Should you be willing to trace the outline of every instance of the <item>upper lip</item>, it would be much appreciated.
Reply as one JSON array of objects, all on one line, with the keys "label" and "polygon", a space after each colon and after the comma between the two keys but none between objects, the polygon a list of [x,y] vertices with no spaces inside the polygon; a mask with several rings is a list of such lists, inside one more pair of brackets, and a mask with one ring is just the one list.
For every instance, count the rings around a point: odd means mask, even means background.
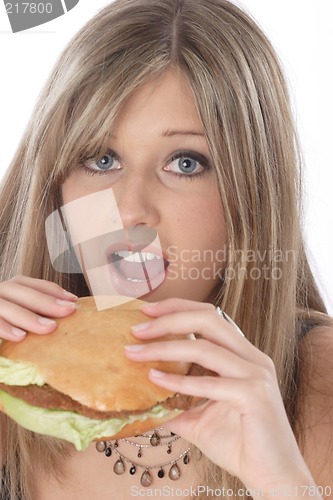
[{"label": "upper lip", "polygon": [[157,256],[162,256],[166,267],[169,263],[167,255],[162,250],[159,240],[158,234],[155,229],[145,226],[143,227],[137,226],[135,227],[131,227],[113,232],[110,236],[109,243],[105,251],[105,256],[108,261],[114,263],[123,258],[120,256],[115,256],[115,252],[126,251],[135,253],[144,252],[148,252]]},{"label": "upper lip", "polygon": [[[144,243],[136,243],[132,245],[129,241],[122,242],[117,242],[109,246],[106,250],[105,254],[107,258],[113,254],[118,251],[127,251],[135,253],[138,252],[148,252],[161,257],[166,261],[169,261],[165,253],[162,249],[158,249],[156,246],[149,244],[148,246]],[[123,257],[119,257],[120,260]]]}]

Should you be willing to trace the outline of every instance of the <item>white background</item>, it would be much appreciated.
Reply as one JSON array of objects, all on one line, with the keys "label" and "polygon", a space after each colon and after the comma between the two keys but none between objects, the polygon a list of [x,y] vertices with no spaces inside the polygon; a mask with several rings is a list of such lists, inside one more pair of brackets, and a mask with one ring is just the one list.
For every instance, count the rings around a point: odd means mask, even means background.
[{"label": "white background", "polygon": [[[315,272],[329,309],[333,314],[333,267],[332,263],[333,195],[332,191],[333,169],[331,150],[333,139],[331,120],[333,109],[333,81],[332,62],[333,40],[332,19],[333,9],[331,0],[243,0],[238,2],[259,22],[275,47],[282,61],[289,82],[306,165],[305,207],[304,228]],[[51,22],[24,32],[12,34],[2,1],[0,4],[0,141],[1,148],[0,161],[0,177],[2,176],[15,152],[19,140],[29,118],[36,98],[54,63],[60,52],[75,32],[98,10],[110,1],[104,0],[80,0],[79,4],[67,14]]]}]

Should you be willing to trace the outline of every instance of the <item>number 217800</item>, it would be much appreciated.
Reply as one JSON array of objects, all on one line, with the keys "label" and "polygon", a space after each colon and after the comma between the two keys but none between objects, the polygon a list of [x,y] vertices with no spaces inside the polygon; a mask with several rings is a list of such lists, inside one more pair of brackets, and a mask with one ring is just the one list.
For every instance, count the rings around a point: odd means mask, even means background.
[{"label": "number 217800", "polygon": [[7,14],[14,14],[12,13],[20,14],[18,13],[27,14],[39,14],[48,13],[48,14],[52,13],[52,3],[47,3],[45,4],[41,2],[37,3],[26,2],[21,4],[15,3],[5,3],[5,7]]}]

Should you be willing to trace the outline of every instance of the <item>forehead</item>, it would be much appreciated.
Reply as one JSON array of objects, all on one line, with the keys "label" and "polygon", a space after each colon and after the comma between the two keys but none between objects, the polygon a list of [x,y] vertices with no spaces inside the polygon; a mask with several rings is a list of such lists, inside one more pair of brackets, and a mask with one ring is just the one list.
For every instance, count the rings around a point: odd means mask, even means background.
[{"label": "forehead", "polygon": [[170,128],[176,125],[186,128],[186,130],[195,130],[202,131],[202,123],[196,105],[192,90],[185,76],[179,70],[167,70],[162,74],[148,81],[135,90],[132,94],[126,101],[118,113],[112,128],[112,135],[116,136],[118,130],[124,128],[130,133],[132,128],[144,130],[150,130],[159,126],[165,133]]}]

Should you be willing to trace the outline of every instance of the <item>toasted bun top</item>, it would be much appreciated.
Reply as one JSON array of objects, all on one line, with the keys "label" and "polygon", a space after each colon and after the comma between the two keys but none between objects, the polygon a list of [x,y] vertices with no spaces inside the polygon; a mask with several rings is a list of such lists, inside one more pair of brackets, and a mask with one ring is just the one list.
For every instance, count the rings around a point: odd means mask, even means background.
[{"label": "toasted bun top", "polygon": [[97,311],[93,297],[84,297],[77,300],[77,310],[70,316],[57,320],[58,326],[54,332],[46,335],[28,333],[25,339],[18,343],[4,341],[0,348],[0,355],[15,361],[30,363],[37,367],[47,384],[84,405],[100,411],[144,410],[160,402],[173,395],[173,393],[150,382],[147,375],[151,367],[168,372],[185,374],[188,368],[188,364],[175,362],[133,362],[124,356],[124,345],[142,343],[131,334],[130,326],[150,319],[140,311],[144,302],[136,299],[108,309]]}]

